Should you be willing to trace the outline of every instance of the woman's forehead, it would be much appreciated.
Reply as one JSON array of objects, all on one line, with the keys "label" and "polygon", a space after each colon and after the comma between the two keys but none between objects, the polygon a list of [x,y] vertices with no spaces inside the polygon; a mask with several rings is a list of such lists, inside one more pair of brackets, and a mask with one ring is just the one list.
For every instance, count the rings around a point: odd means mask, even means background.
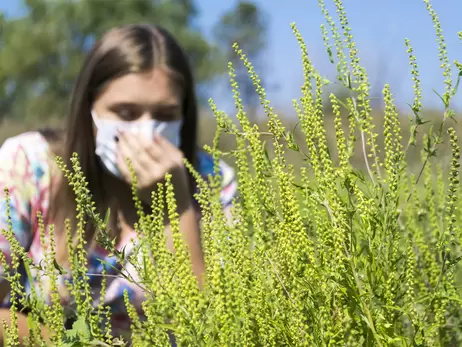
[{"label": "woman's forehead", "polygon": [[97,101],[107,104],[121,103],[132,104],[136,104],[150,106],[161,104],[179,104],[181,100],[181,91],[177,83],[171,77],[169,73],[162,69],[156,69],[151,71],[139,73],[132,73],[125,75],[110,82],[103,90],[98,97]]}]

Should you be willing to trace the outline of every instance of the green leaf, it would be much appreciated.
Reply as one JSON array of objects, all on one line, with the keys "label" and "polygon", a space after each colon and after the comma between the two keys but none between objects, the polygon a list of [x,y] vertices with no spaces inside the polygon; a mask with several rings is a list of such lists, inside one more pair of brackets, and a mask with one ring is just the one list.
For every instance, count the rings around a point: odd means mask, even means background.
[{"label": "green leaf", "polygon": [[327,51],[329,58],[330,61],[333,65],[335,62],[333,56],[332,50],[330,46],[329,48],[328,46]]},{"label": "green leaf", "polygon": [[66,273],[65,269],[60,265],[58,263],[56,259],[53,259],[53,264],[55,269],[58,270],[59,274],[62,275]]},{"label": "green leaf", "polygon": [[294,151],[299,151],[299,147],[296,143],[294,137],[295,136],[291,133],[288,133],[287,138],[287,142],[288,148]]},{"label": "green leaf", "polygon": [[91,335],[90,331],[90,327],[87,323],[85,319],[85,317],[79,317],[73,324],[72,330],[74,330],[76,335],[85,339],[90,339]]},{"label": "green leaf", "polygon": [[110,345],[104,342],[97,339],[94,339],[89,342],[90,347],[91,346],[96,346],[111,347]]},{"label": "green leaf", "polygon": [[446,107],[448,107],[446,100],[434,89],[432,87],[433,92],[439,97],[445,106]]},{"label": "green leaf", "polygon": [[453,95],[455,95],[457,93],[459,86],[462,75],[462,70],[460,70],[458,74],[456,84],[454,88],[453,89]]},{"label": "green leaf", "polygon": [[266,141],[263,141],[262,146],[263,151],[264,153],[264,157],[265,163],[267,167],[267,168],[271,169],[272,168],[272,164],[271,159],[269,155],[268,151],[266,147]]},{"label": "green leaf", "polygon": [[65,342],[60,345],[63,347],[78,347],[82,345],[77,341],[72,341],[70,342]]},{"label": "green leaf", "polygon": [[106,227],[107,227],[109,221],[110,215],[110,208],[108,208],[103,222]]},{"label": "green leaf", "polygon": [[76,330],[72,329],[69,329],[65,331],[65,337],[68,339],[73,339],[77,338],[77,334]]}]

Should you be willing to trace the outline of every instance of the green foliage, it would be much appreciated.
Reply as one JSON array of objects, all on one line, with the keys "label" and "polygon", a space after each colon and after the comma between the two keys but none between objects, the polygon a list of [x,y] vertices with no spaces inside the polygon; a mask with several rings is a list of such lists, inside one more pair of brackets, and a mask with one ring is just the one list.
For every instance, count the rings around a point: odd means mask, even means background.
[{"label": "green foliage", "polygon": [[[361,63],[341,0],[335,0],[341,30],[319,1],[335,43],[330,47],[332,62],[338,66],[338,81],[352,92],[345,102],[329,94],[334,115],[335,153],[328,146],[323,114],[323,92],[326,82],[313,67],[305,44],[294,23],[292,28],[301,48],[304,78],[300,99],[294,101],[305,144],[295,142],[292,132],[285,128],[266,97],[266,93],[252,65],[238,45],[234,47],[254,85],[267,117],[267,132],[251,124],[245,113],[233,63],[229,63],[229,75],[237,113],[237,124],[210,101],[218,126],[212,147],[206,147],[216,159],[231,157],[236,161],[240,197],[235,202],[230,220],[222,211],[219,196],[219,176],[211,176],[207,182],[186,162],[199,187],[196,197],[203,210],[202,239],[206,264],[206,281],[204,290],[197,289],[186,246],[181,238],[170,176],[153,193],[152,214],[146,215],[138,207],[139,221],[135,227],[140,239],[132,254],[114,253],[122,261],[130,259],[142,279],[136,283],[148,293],[143,308],[147,319],[138,318],[126,295],[126,304],[132,320],[132,342],[134,346],[169,346],[168,332],[173,331],[179,346],[450,346],[462,344],[461,317],[461,294],[462,222],[459,173],[460,150],[455,129],[445,126],[454,119],[449,103],[456,92],[438,19],[428,0],[424,1],[435,25],[445,83],[443,115],[423,137],[416,136],[426,121],[422,113],[418,68],[409,39],[403,47],[409,53],[415,96],[410,108],[415,117],[408,144],[404,146],[401,126],[390,85],[384,85],[383,157],[379,155],[377,132],[372,121],[367,74]],[[21,290],[15,270],[20,259],[33,266],[9,229],[4,232],[14,251],[11,265],[3,262],[8,269],[14,312],[18,302],[31,308],[31,322],[43,322],[52,332],[51,341],[57,346],[124,345],[123,341],[112,336],[104,322],[107,315],[106,307],[92,308],[89,301],[83,233],[87,216],[99,227],[98,241],[109,250],[115,250],[105,231],[108,217],[97,216],[75,153],[71,169],[58,162],[77,195],[79,248],[70,248],[75,285],[69,288],[75,297],[78,318],[71,330],[63,332],[63,313],[55,302],[49,309],[35,294],[26,302],[17,295]],[[421,167],[417,175],[411,174],[405,160],[407,152],[422,140]],[[166,248],[163,227],[164,211],[171,223],[176,252],[172,254]],[[236,139],[236,149],[226,153],[218,150],[219,139],[225,133]],[[51,246],[43,272],[51,277],[61,270],[53,261],[54,251]],[[306,163],[298,173],[286,158],[288,152],[296,152]],[[358,171],[351,165],[351,158],[358,147],[367,171]],[[7,346],[16,346],[18,339],[14,320],[7,332]],[[451,151],[448,168],[441,150],[446,147]],[[37,344],[42,341],[36,324],[31,325]],[[140,207],[134,188],[134,203]]]}]

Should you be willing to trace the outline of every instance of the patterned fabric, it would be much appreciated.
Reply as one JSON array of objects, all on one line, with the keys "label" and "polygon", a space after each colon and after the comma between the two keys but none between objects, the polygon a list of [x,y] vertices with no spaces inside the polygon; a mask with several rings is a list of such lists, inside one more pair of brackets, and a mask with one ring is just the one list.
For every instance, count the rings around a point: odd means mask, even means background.
[{"label": "patterned fabric", "polygon": [[[44,258],[44,253],[41,245],[39,228],[36,217],[38,212],[46,217],[49,205],[50,193],[50,182],[57,177],[49,164],[54,160],[47,142],[39,132],[29,132],[7,139],[0,149],[0,230],[7,228],[6,203],[3,191],[6,186],[10,192],[10,215],[14,233],[22,246],[26,249],[34,264],[39,264]],[[143,293],[141,289],[122,278],[116,271],[106,266],[107,273],[114,276],[107,276],[107,291],[105,299],[105,303],[111,306],[113,333],[117,335],[129,330],[130,323],[126,311],[123,296],[124,290],[128,291],[131,301],[140,311],[143,298]],[[116,263],[116,259],[109,257],[105,250],[97,247],[88,257],[88,270],[91,287],[94,293],[94,305],[98,305],[101,280],[101,274],[104,266],[99,259],[115,267],[121,268]],[[234,170],[222,161],[220,167],[222,182],[221,200],[225,211],[231,206],[232,200],[236,195],[237,189]],[[46,277],[41,277],[33,271],[33,283],[29,283],[27,276],[23,272],[22,281],[26,294],[31,292],[31,285],[43,297],[49,302],[49,284]],[[213,173],[213,159],[206,153],[199,151],[198,155],[199,171],[204,178]],[[0,248],[8,261],[11,255],[10,245],[2,234],[0,238]],[[132,244],[131,237],[137,235],[134,233],[116,245],[119,250],[126,246],[126,251],[130,251]],[[137,278],[134,268],[127,265],[127,270],[133,278]],[[8,296],[0,305],[2,307],[10,307],[10,301]],[[61,277],[60,283],[64,288],[65,278]],[[63,306],[70,304],[63,299]],[[0,277],[4,269],[0,266]]]}]

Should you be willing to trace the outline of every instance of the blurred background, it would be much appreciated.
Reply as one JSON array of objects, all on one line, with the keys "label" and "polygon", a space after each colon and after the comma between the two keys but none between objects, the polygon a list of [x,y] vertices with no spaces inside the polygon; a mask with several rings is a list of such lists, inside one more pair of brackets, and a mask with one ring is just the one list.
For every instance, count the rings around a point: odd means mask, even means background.
[{"label": "blurred background", "polygon": [[[335,81],[336,67],[330,63],[323,43],[320,26],[325,21],[316,0],[257,0],[251,1],[219,0],[0,0],[0,144],[6,137],[47,125],[60,125],[65,117],[70,93],[85,54],[96,38],[115,25],[142,22],[161,24],[169,29],[185,48],[193,62],[201,103],[201,143],[210,143],[213,133],[209,133],[213,120],[207,101],[211,96],[220,108],[233,115],[233,100],[227,77],[227,61],[235,63],[243,97],[251,121],[261,123],[265,120],[252,85],[231,46],[233,42],[238,42],[256,68],[268,93],[268,97],[288,126],[294,127],[297,121],[291,100],[298,97],[303,80],[300,50],[290,27],[290,22],[295,22],[303,35],[316,68],[328,79]],[[417,57],[422,83],[426,119],[441,117],[442,102],[434,91],[444,93],[443,77],[438,58],[438,47],[432,21],[423,0],[343,0],[362,61],[370,77],[377,124],[380,129],[382,103],[381,92],[385,83],[390,84],[402,116],[404,141],[408,131],[410,110],[407,104],[413,101],[412,79],[404,39],[410,39]],[[461,59],[462,45],[457,33],[462,30],[462,0],[445,0],[432,3],[442,24],[450,60]],[[326,104],[326,121],[329,139],[333,139],[329,108]],[[455,97],[453,106],[459,113],[462,103],[459,92]],[[335,15],[335,7],[332,0],[325,0],[331,15]],[[334,85],[327,88],[331,91],[341,95],[342,89]],[[233,146],[225,141],[224,147]]]}]

